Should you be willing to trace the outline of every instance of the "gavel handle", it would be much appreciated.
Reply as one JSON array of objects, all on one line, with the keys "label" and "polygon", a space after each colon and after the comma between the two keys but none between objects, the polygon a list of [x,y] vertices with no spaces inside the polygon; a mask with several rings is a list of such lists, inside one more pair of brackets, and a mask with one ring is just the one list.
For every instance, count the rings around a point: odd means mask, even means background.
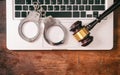
[{"label": "gavel handle", "polygon": [[102,22],[100,21],[104,18],[116,9],[120,6],[120,0],[119,0],[116,2],[106,10],[99,16],[93,21],[86,26],[87,29],[90,30],[93,28],[94,28],[94,27],[97,23]]}]

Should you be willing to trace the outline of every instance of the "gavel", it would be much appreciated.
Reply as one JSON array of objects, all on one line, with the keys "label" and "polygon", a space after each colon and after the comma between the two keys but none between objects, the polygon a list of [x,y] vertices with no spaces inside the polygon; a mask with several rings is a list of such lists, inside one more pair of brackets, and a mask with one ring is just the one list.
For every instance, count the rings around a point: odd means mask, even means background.
[{"label": "gavel", "polygon": [[120,0],[117,1],[111,6],[100,15],[93,21],[92,22],[85,26],[84,24],[83,26],[81,21],[78,21],[71,25],[73,26],[70,27],[70,31],[73,32],[73,35],[77,41],[82,43],[81,47],[82,45],[84,47],[90,44],[93,40],[93,36],[90,35],[90,30],[94,28],[97,24],[101,22],[102,18],[103,19],[112,12],[120,6]]}]

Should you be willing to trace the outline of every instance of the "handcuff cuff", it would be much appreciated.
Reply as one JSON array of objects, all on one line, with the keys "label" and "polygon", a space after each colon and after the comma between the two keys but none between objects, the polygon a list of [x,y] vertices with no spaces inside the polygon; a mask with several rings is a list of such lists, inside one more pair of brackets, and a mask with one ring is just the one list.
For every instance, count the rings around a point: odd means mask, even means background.
[{"label": "handcuff cuff", "polygon": [[[42,15],[42,10],[43,12],[42,8],[40,8],[38,3],[34,3],[34,11],[30,11],[29,15],[24,19],[20,22],[18,29],[18,30],[20,37],[26,41],[31,42],[33,42],[38,39],[38,38],[40,34],[40,25],[41,21],[40,18]],[[23,29],[23,25],[24,27],[25,23],[29,23],[27,22],[31,22],[35,23],[38,29],[38,30],[37,34],[33,37],[32,38],[28,38],[28,37],[24,35]]]},{"label": "handcuff cuff", "polygon": [[[52,18],[52,16],[50,16],[46,17],[46,13],[44,9],[40,6],[38,2],[34,2],[34,11],[30,11],[29,15],[24,19],[20,22],[18,29],[18,34],[19,32],[20,37],[26,41],[31,42],[33,42],[37,40],[40,34],[40,26],[41,20],[40,20],[43,15],[45,18],[44,22],[45,26],[44,31],[44,38],[48,44],[53,45],[59,45],[64,44],[65,40],[66,40],[67,32],[67,31],[63,25],[59,22],[57,22],[57,20]],[[47,34],[47,30],[51,27],[53,26],[57,26],[61,28],[63,30],[64,34],[64,38],[59,42],[53,42],[48,38]],[[35,23],[38,29],[38,31],[36,35],[34,37],[30,38],[29,38],[26,36],[25,35],[23,31],[23,27],[25,23],[29,23],[27,22],[31,22]]]},{"label": "handcuff cuff", "polygon": [[[57,20],[52,17],[53,16],[48,16],[44,21],[45,26],[44,31],[44,38],[48,44],[49,43],[51,45],[57,45],[64,44],[67,37],[67,31],[65,27]],[[59,27],[63,30],[64,34],[64,36],[62,40],[58,42],[52,42],[47,35],[48,35],[47,32],[49,29],[50,28],[54,26],[58,26]]]}]

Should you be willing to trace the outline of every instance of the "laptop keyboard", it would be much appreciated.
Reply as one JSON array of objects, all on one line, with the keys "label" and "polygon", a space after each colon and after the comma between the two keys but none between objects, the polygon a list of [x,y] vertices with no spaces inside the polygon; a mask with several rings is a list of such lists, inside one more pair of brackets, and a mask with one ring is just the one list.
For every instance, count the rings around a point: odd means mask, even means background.
[{"label": "laptop keyboard", "polygon": [[24,18],[28,15],[30,11],[34,10],[33,6],[33,2],[40,2],[40,5],[44,8],[42,9],[46,10],[46,16],[49,16],[50,15],[56,18],[91,18],[96,17],[101,14],[101,11],[102,13],[105,9],[105,0],[15,0],[15,5],[14,3],[15,8],[15,12],[14,10],[15,16],[14,14],[15,18]]}]

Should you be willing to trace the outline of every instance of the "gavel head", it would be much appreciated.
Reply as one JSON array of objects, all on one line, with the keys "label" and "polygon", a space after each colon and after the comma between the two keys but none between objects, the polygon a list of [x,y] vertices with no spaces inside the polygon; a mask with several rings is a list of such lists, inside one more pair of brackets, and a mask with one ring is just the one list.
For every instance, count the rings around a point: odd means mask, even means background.
[{"label": "gavel head", "polygon": [[70,28],[70,31],[74,32],[73,36],[74,36],[77,41],[82,43],[82,46],[86,46],[90,44],[93,40],[93,36],[90,36],[90,33],[88,29],[84,26],[82,26],[82,22],[80,21],[75,22]]}]

